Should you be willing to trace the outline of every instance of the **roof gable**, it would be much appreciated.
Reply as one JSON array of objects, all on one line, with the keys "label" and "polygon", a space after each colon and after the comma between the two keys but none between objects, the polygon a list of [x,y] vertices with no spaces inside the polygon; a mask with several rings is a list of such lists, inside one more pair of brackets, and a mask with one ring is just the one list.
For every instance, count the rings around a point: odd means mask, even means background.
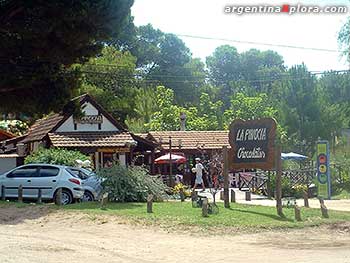
[{"label": "roof gable", "polygon": [[[57,113],[36,121],[30,128],[27,137],[23,141],[24,143],[29,142],[42,140],[49,133],[56,131],[61,131],[60,127],[69,121],[73,122],[73,115],[66,112],[60,112],[62,113]],[[107,130],[112,131],[126,131],[122,125],[120,124],[107,112],[88,94],[84,94],[71,100],[71,102],[78,101],[80,106],[85,104],[89,104],[93,106],[104,118],[106,123],[110,126]],[[68,130],[64,129],[63,131],[68,131]],[[70,130],[69,131],[74,132],[74,130]]]}]

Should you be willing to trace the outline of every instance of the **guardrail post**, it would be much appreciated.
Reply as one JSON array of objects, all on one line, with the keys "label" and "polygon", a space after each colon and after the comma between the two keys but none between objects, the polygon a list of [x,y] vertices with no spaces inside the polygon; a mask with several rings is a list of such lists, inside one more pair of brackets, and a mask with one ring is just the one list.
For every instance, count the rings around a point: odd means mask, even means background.
[{"label": "guardrail post", "polygon": [[195,204],[195,203],[198,199],[198,195],[196,191],[193,190],[191,193],[191,195],[192,207],[196,207]]},{"label": "guardrail post", "polygon": [[38,195],[37,204],[41,204],[42,202],[42,189],[39,188],[38,191]]},{"label": "guardrail post", "polygon": [[184,202],[185,200],[184,190],[181,188],[180,191],[180,196],[181,202]]},{"label": "guardrail post", "polygon": [[236,202],[236,199],[235,192],[232,188],[231,190],[231,202]]},{"label": "guardrail post", "polygon": [[19,185],[18,190],[18,202],[23,202],[23,186],[21,185]]},{"label": "guardrail post", "polygon": [[108,201],[108,193],[104,193],[101,199],[100,203],[100,207],[102,210],[106,210],[106,208]]},{"label": "guardrail post", "polygon": [[301,216],[301,211],[300,206],[299,208],[296,204],[294,207],[295,217],[295,219],[298,221],[302,221]]},{"label": "guardrail post", "polygon": [[208,217],[208,199],[206,198],[204,198],[202,206],[202,216],[204,217]]},{"label": "guardrail post", "polygon": [[153,213],[153,196],[151,193],[149,196],[148,194],[147,201],[147,213]]},{"label": "guardrail post", "polygon": [[61,204],[62,206],[62,188],[59,188],[56,193],[55,200],[55,204],[60,206]]},{"label": "guardrail post", "polygon": [[324,203],[324,199],[323,198],[319,198],[320,204],[320,206],[322,217],[327,218],[329,218],[328,210]]},{"label": "guardrail post", "polygon": [[4,201],[6,200],[6,192],[5,194],[6,189],[4,185],[2,185],[1,188],[1,200]]},{"label": "guardrail post", "polygon": [[305,191],[303,191],[304,205],[305,207],[309,207],[308,193]]}]

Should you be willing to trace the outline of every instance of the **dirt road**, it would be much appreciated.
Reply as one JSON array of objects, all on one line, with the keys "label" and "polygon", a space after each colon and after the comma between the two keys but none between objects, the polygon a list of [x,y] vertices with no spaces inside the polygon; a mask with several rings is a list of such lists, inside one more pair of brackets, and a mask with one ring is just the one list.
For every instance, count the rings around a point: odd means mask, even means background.
[{"label": "dirt road", "polygon": [[17,262],[21,263],[32,262],[43,262],[48,263],[55,262],[97,262],[101,263],[110,262],[178,262],[184,263],[205,262],[302,262],[350,262],[350,223],[326,227],[284,231],[264,232],[253,234],[244,234],[217,236],[206,236],[198,234],[184,233],[168,233],[164,230],[140,226],[129,226],[116,217],[106,216],[95,217],[90,215],[63,211],[51,212],[44,208],[36,207],[28,209],[9,207],[0,209],[0,262]]}]

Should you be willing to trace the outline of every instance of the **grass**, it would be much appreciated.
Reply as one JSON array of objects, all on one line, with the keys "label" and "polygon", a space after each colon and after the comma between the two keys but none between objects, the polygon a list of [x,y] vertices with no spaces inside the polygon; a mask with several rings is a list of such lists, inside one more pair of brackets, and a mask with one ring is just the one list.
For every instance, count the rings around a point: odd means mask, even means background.
[{"label": "grass", "polygon": [[348,191],[344,190],[342,190],[339,194],[332,196],[332,199],[350,199],[350,193]]},{"label": "grass", "polygon": [[0,208],[2,207],[15,206],[17,208],[24,208],[28,207],[29,203],[27,202],[10,201],[4,201],[0,200]]},{"label": "grass", "polygon": [[192,208],[191,202],[177,202],[171,201],[167,202],[153,203],[153,214],[146,213],[146,203],[109,203],[106,210],[101,210],[98,203],[83,203],[75,204],[63,207],[64,210],[77,211],[81,211],[96,215],[103,214],[116,215],[130,220],[137,223],[160,226],[166,228],[188,227],[211,228],[225,228],[229,227],[241,229],[256,229],[293,228],[300,228],[308,226],[315,226],[327,223],[334,223],[344,221],[350,221],[350,212],[329,211],[330,219],[325,219],[321,217],[321,213],[319,209],[303,208],[301,214],[302,218],[302,222],[298,222],[294,220],[294,208],[284,208],[283,210],[285,217],[281,218],[276,215],[276,209],[272,207],[239,204],[233,203],[229,209],[225,209],[222,203],[218,203],[220,209],[219,214],[214,215],[210,215],[206,218],[201,216],[201,209],[197,208]]}]

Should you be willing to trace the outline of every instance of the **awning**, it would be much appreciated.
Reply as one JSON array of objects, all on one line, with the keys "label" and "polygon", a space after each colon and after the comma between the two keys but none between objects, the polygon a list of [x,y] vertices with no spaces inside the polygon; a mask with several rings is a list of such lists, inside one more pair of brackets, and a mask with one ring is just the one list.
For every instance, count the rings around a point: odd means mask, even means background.
[{"label": "awning", "polygon": [[[173,154],[171,156],[172,163],[180,164],[182,163],[186,163],[187,159],[184,156]],[[157,164],[166,164],[170,163],[170,155],[169,153],[164,155],[156,159],[154,163]]]}]

